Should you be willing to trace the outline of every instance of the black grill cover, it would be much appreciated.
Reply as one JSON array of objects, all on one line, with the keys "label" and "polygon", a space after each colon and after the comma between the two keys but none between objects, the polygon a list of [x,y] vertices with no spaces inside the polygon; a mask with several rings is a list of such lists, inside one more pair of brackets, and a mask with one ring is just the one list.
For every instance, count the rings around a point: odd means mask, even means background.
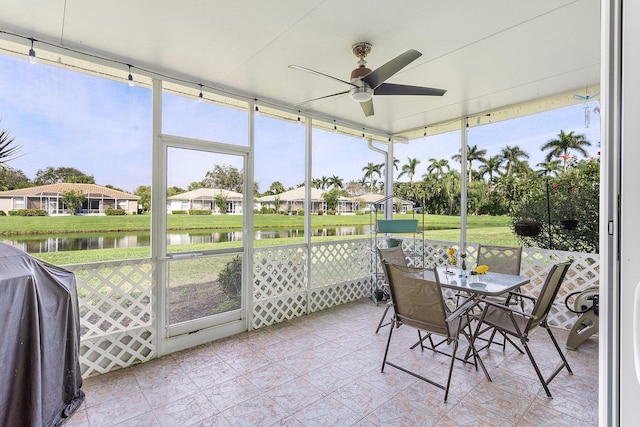
[{"label": "black grill cover", "polygon": [[77,408],[84,398],[79,360],[79,324],[78,303],[73,272],[42,262],[11,246],[0,243],[0,426],[53,426],[62,424]]}]

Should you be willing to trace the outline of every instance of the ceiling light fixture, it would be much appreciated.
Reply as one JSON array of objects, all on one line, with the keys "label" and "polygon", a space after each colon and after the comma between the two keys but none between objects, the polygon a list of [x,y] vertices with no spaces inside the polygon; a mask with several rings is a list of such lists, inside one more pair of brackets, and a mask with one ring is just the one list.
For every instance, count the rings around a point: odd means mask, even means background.
[{"label": "ceiling light fixture", "polygon": [[426,139],[427,137],[427,126],[424,127],[423,139]]},{"label": "ceiling light fixture", "polygon": [[198,97],[198,103],[203,103],[204,100],[203,95],[202,88],[203,90],[203,85],[201,84],[199,84],[200,90]]},{"label": "ceiling light fixture", "polygon": [[366,139],[365,134],[365,128],[363,128],[362,138],[365,139]]},{"label": "ceiling light fixture", "polygon": [[32,38],[28,40],[32,41],[31,42],[31,47],[28,53],[28,58],[30,63],[32,64],[36,64],[37,62],[35,50],[33,49],[34,41],[36,41]]},{"label": "ceiling light fixture", "polygon": [[261,114],[257,103],[257,99],[254,99],[255,103],[255,107],[254,112],[256,116],[259,116]]},{"label": "ceiling light fixture", "polygon": [[128,80],[128,83],[129,87],[134,87],[135,83],[134,82],[133,77],[131,73],[131,67],[133,67],[129,64],[127,64],[129,72],[127,80]]},{"label": "ceiling light fixture", "polygon": [[334,118],[333,122],[334,124],[333,129],[333,133],[335,134],[339,133],[338,132],[336,124],[336,120]]},{"label": "ceiling light fixture", "polygon": [[300,126],[302,125],[300,114],[300,110],[298,110],[297,124]]}]

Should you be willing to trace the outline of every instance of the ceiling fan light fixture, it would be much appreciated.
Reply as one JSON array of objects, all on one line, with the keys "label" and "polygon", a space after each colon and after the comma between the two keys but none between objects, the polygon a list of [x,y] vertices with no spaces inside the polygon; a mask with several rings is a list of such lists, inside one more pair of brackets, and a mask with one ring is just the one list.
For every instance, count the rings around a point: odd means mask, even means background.
[{"label": "ceiling fan light fixture", "polygon": [[350,90],[350,95],[353,100],[357,102],[366,102],[372,99],[373,94],[373,90],[366,86],[361,87],[355,87]]}]

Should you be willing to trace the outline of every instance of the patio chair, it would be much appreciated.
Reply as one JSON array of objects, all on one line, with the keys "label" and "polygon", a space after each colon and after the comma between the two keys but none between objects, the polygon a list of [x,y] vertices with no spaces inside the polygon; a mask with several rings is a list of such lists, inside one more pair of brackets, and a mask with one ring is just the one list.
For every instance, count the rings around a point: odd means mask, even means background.
[{"label": "patio chair", "polygon": [[[547,317],[557,294],[569,268],[573,261],[569,260],[565,262],[554,265],[548,274],[544,284],[537,299],[527,295],[519,294],[520,297],[532,300],[534,304],[530,313],[526,313],[508,305],[485,301],[485,306],[476,329],[478,332],[483,324],[509,336],[519,339],[525,350],[548,397],[552,397],[548,385],[565,366],[567,370],[572,375],[571,369],[556,340],[547,322]],[[546,380],[543,376],[531,352],[528,344],[530,333],[538,326],[545,328],[563,362]],[[514,292],[510,294],[518,294]]]},{"label": "patio chair", "polygon": [[[383,264],[387,263],[407,266],[406,258],[401,246],[394,246],[396,247],[384,248],[377,248],[378,256],[383,267],[383,272],[386,284],[390,283],[389,282],[386,269]],[[389,310],[392,305],[392,298],[388,299],[384,312],[376,329],[376,335],[382,327],[389,325],[389,323],[383,324]]]},{"label": "patio chair", "polygon": [[[394,309],[388,340],[384,355],[381,372],[388,365],[445,390],[444,402],[447,401],[455,359],[468,363],[473,363],[477,371],[479,363],[487,379],[492,381],[473,344],[473,336],[470,323],[469,310],[477,303],[471,300],[466,302],[451,314],[447,311],[439,281],[437,271],[430,269],[421,269],[385,263]],[[420,332],[426,332],[433,351],[451,357],[446,385],[438,383],[387,360],[389,348],[392,340],[393,330],[405,325],[415,329],[419,332],[421,351],[425,349]],[[456,357],[460,333],[465,337],[473,353],[472,360]],[[438,350],[438,346],[444,343],[454,346],[451,354]],[[437,344],[433,344],[432,335],[437,335],[445,338]]]},{"label": "patio chair", "polygon": [[[522,247],[516,247],[479,244],[476,262],[477,265],[487,265],[490,272],[515,275],[519,275],[521,270],[521,265]],[[524,310],[524,299],[518,297],[514,297],[508,300],[508,303],[514,305],[520,305],[521,310]],[[506,298],[488,297],[485,299],[498,303],[503,303],[507,302]],[[494,342],[496,331],[494,329],[488,339],[487,347],[490,347]],[[498,345],[502,345],[504,350],[507,339],[505,338],[502,343],[495,342]],[[521,293],[520,288],[516,292]],[[481,336],[486,330],[480,333]]]}]

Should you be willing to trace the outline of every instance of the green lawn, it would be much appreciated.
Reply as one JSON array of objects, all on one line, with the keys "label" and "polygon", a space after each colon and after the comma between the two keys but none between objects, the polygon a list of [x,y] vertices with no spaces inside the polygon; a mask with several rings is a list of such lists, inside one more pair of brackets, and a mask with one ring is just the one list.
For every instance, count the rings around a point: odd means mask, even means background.
[{"label": "green lawn", "polygon": [[[0,235],[31,234],[57,234],[97,232],[147,231],[150,226],[150,215],[128,215],[126,216],[78,216],[40,217],[20,217],[10,216],[0,217]],[[168,226],[170,230],[211,229],[241,229],[241,216],[233,215],[168,215]],[[254,224],[256,228],[302,229],[304,225],[304,217],[270,214],[262,215],[254,215]],[[312,216],[312,227],[333,226],[369,225],[370,221],[369,215],[335,215]],[[425,215],[424,225],[426,230],[460,229],[460,218],[456,216]],[[507,227],[509,223],[509,217],[471,216],[467,218],[467,228]],[[394,218],[411,218],[411,215],[395,215]],[[422,216],[418,215],[416,217],[422,225]]]}]

